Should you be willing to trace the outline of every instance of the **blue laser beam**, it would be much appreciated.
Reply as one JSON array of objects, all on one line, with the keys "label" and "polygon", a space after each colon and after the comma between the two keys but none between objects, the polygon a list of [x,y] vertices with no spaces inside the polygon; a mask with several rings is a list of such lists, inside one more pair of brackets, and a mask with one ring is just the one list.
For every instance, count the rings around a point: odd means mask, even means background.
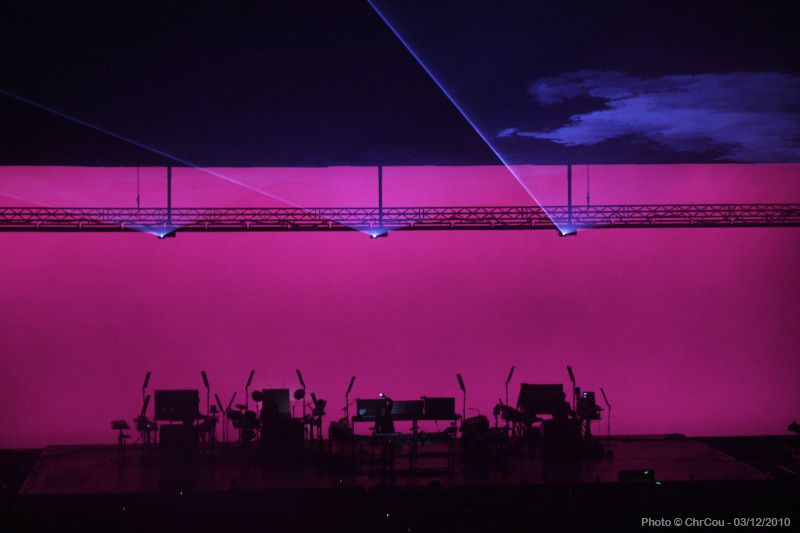
[{"label": "blue laser beam", "polygon": [[[133,145],[181,164],[198,170],[244,188],[305,211],[311,211],[286,199],[251,186],[225,175],[200,166],[156,148],[140,142],[79,118],[24,97],[20,96],[0,87],[0,93],[9,98],[52,114],[64,119],[94,130],[114,138]],[[365,233],[361,228],[353,227],[352,228]]]},{"label": "blue laser beam", "polygon": [[523,181],[483,132],[468,115],[442,83],[396,28],[381,11],[375,4],[373,0],[367,0],[371,7],[403,45],[406,49],[453,105],[467,122],[474,130],[526,192],[542,210],[559,230],[563,234],[570,231],[568,228],[562,229],[539,201],[530,189]]}]

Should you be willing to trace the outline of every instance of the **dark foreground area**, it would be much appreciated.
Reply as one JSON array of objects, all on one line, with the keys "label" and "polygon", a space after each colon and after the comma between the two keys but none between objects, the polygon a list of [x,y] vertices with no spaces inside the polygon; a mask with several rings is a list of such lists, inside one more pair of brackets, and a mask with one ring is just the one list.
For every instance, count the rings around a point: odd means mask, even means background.
[{"label": "dark foreground area", "polygon": [[[8,531],[83,530],[100,527],[104,530],[238,531],[474,531],[643,528],[643,520],[697,525],[762,525],[789,529],[797,517],[797,440],[780,437],[681,439],[610,439],[604,443],[614,454],[602,458],[561,460],[519,455],[504,457],[488,472],[478,472],[457,460],[452,474],[431,473],[376,475],[368,470],[338,472],[327,459],[317,457],[299,467],[242,460],[233,453],[187,465],[149,463],[133,449],[124,465],[115,463],[113,447],[53,447],[45,450],[7,451],[0,453],[3,484],[2,522]],[[619,471],[642,469],[649,465],[655,475],[620,482]]]}]

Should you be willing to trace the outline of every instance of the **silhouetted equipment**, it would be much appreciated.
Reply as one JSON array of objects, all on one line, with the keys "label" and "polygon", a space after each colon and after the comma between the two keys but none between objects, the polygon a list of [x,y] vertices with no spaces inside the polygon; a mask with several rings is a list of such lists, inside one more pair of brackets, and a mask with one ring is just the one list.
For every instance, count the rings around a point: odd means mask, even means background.
[{"label": "silhouetted equipment", "polygon": [[155,390],[155,419],[166,421],[179,421],[184,422],[193,421],[198,418],[199,412],[199,397],[198,390],[194,389],[190,390]]},{"label": "silhouetted equipment", "polygon": [[261,436],[262,449],[267,459],[282,461],[296,461],[302,458],[304,447],[304,426],[302,420],[279,416],[277,417],[262,417]]},{"label": "silhouetted equipment", "polygon": [[377,414],[380,400],[376,399],[356,399],[356,408],[357,416],[366,420],[373,420]]},{"label": "silhouetted equipment", "polygon": [[239,441],[241,445],[245,445],[251,441],[256,437],[256,433],[259,427],[259,420],[257,412],[247,409],[245,405],[237,404],[235,409],[228,408],[226,413],[228,418],[232,423],[233,427],[239,431]]},{"label": "silhouetted equipment", "polygon": [[[305,397],[306,386],[301,373],[299,369],[296,369],[296,374],[298,378],[299,384],[300,382],[302,392],[302,396],[299,398],[295,394],[295,399],[301,399]],[[304,420],[306,416],[306,402],[302,400],[302,414]]]},{"label": "silhouetted equipment", "polygon": [[471,417],[463,421],[461,430],[463,434],[488,432],[489,428],[489,422],[486,416],[482,415]]},{"label": "silhouetted equipment", "polygon": [[517,408],[526,413],[535,414],[548,414],[554,416],[563,412],[565,400],[563,385],[559,384],[532,384],[522,383],[517,403]]},{"label": "silhouetted equipment", "polygon": [[118,432],[117,440],[118,446],[118,461],[125,462],[126,445],[126,441],[130,436],[124,432],[131,429],[126,420],[115,420],[111,422],[111,429]]},{"label": "silhouetted equipment", "polygon": [[461,426],[462,437],[461,442],[461,451],[464,462],[470,464],[486,465],[489,457],[489,448],[491,441],[491,435],[489,422],[486,416],[480,415],[463,420]]},{"label": "silhouetted equipment", "polygon": [[[374,465],[376,445],[380,447],[383,465],[393,464],[396,451],[409,458],[408,471],[412,472],[417,457],[424,454],[448,458],[448,470],[452,469],[458,431],[457,422],[461,419],[462,452],[466,461],[477,461],[481,469],[490,464],[486,460],[490,455],[542,444],[545,452],[569,456],[600,448],[591,436],[590,423],[600,418],[601,408],[596,404],[594,392],[583,393],[574,411],[567,403],[562,384],[521,384],[516,409],[499,399],[493,413],[506,421],[506,429],[490,428],[487,416],[466,417],[466,385],[461,373],[456,373],[457,383],[463,394],[461,415],[456,414],[456,397],[422,397],[418,399],[396,401],[382,393],[376,399],[356,399],[356,416],[331,424],[330,438],[336,439],[338,451],[355,460],[365,450],[358,445],[366,438],[370,444],[369,456]],[[150,445],[150,433],[160,429],[159,448],[167,462],[191,459],[201,450],[214,449],[219,412],[223,417],[223,439],[227,444],[228,420],[239,432],[239,441],[243,448],[258,438],[268,459],[298,459],[306,452],[321,453],[324,449],[313,444],[323,442],[322,423],[328,402],[310,391],[310,413],[300,418],[293,418],[290,389],[260,389],[248,394],[255,375],[251,370],[245,385],[245,404],[234,404],[237,394],[235,390],[225,408],[218,394],[214,394],[215,405],[211,406],[209,378],[206,371],[200,371],[207,396],[207,415],[199,414],[199,390],[156,390],[152,396],[145,394],[140,414],[135,419],[137,431],[142,434],[145,445]],[[429,432],[418,424],[425,421],[449,421],[448,428]],[[371,436],[357,435],[353,428],[356,422],[374,422]],[[296,372],[301,388],[292,393],[296,400],[306,402],[306,384],[298,368]],[[356,378],[352,375],[345,393],[345,412],[349,415],[349,397]],[[412,421],[410,432],[395,431],[395,421]],[[154,421],[147,418],[146,412],[152,397],[155,405]],[[512,365],[505,382],[506,394],[515,370]],[[429,444],[447,444],[447,452],[442,452],[441,446],[422,450]],[[125,431],[124,421],[114,421],[114,430]],[[251,398],[257,403],[256,410],[250,410],[247,401]],[[610,408],[605,392],[601,387],[602,398]],[[539,419],[539,414],[552,416],[549,420]],[[156,420],[174,423],[158,426]],[[574,380],[572,368],[568,367],[570,379]],[[149,381],[148,371],[143,391]],[[119,441],[122,448],[126,436]],[[533,424],[542,423],[541,429]]]},{"label": "silhouetted equipment", "polygon": [[374,430],[375,434],[382,434],[395,433],[394,423],[393,408],[394,404],[393,400],[389,397],[382,393],[378,393],[380,398],[377,402]]},{"label": "silhouetted equipment", "polygon": [[289,389],[262,389],[262,417],[267,416],[278,416],[287,418],[291,416]]},{"label": "silhouetted equipment", "polygon": [[553,454],[563,456],[575,456],[580,453],[581,439],[581,430],[580,421],[576,419],[561,419],[554,418],[542,421],[542,433],[543,449],[546,454]]},{"label": "silhouetted equipment", "polygon": [[800,433],[800,424],[799,425],[797,421],[792,421],[787,428],[788,431],[796,433]]},{"label": "silhouetted equipment", "polygon": [[159,449],[161,454],[163,466],[168,466],[172,463],[178,463],[190,461],[197,457],[198,450],[198,431],[195,426],[188,424],[167,424],[160,427]]},{"label": "silhouetted equipment", "polygon": [[312,412],[312,416],[317,417],[322,417],[325,413],[325,409],[327,402],[326,400],[316,397],[315,393],[312,392],[311,395],[314,408]]},{"label": "silhouetted equipment", "polygon": [[322,418],[324,418],[327,401],[321,398],[318,398],[313,391],[311,394],[313,408],[310,416],[304,417],[303,422],[309,426],[309,441],[313,446],[314,442],[322,442],[323,438],[322,431]]},{"label": "silhouetted equipment", "polygon": [[600,415],[599,413],[601,409],[597,406],[595,398],[595,393],[590,391],[585,391],[578,400],[576,412],[577,412],[578,416],[585,420],[600,420]]},{"label": "silhouetted equipment", "polygon": [[440,420],[455,419],[457,418],[455,411],[455,397],[423,397],[424,409],[424,417],[428,419],[436,419]]},{"label": "silhouetted equipment", "polygon": [[572,386],[571,388],[572,392],[571,407],[574,411],[576,409],[577,399],[580,394],[580,389],[576,386],[576,382],[574,374],[572,369],[570,365],[567,365],[567,369],[570,381]]},{"label": "silhouetted equipment", "polygon": [[206,415],[208,416],[210,413],[210,387],[206,372],[201,370],[201,375],[204,386],[206,388],[207,404]]},{"label": "silhouetted equipment", "polygon": [[603,388],[604,387],[600,387],[601,394],[607,410],[607,436],[610,436],[611,422],[611,405],[607,398],[606,394]]},{"label": "silhouetted equipment", "polygon": [[510,381],[511,383],[512,378],[515,368],[516,367],[512,365],[508,374],[507,378],[505,382],[505,404],[509,406],[509,394],[508,389]]},{"label": "silhouetted equipment", "polygon": [[407,401],[395,401],[392,410],[392,416],[397,420],[419,420],[423,418],[423,404],[422,400],[409,400]]},{"label": "silhouetted equipment", "polygon": [[151,376],[151,371],[147,371],[142,386],[142,400],[144,405],[146,394],[146,390],[150,380]]},{"label": "silhouetted equipment", "polygon": [[527,425],[542,421],[542,419],[535,415],[535,414],[521,411],[501,402],[498,402],[493,409],[493,415],[496,417],[501,417],[505,421],[513,424],[517,423]]},{"label": "silhouetted equipment", "polygon": [[348,424],[350,423],[350,411],[349,413],[350,403],[349,396],[352,391],[356,377],[357,376],[352,376],[348,385],[345,395],[345,406],[344,410],[346,419]]},{"label": "silhouetted equipment", "polygon": [[466,421],[466,388],[464,382],[460,373],[457,373],[456,375],[459,385],[459,387],[462,392],[462,426],[465,419]]},{"label": "silhouetted equipment", "polygon": [[151,396],[147,395],[144,402],[140,412],[140,416],[146,416],[146,412],[150,401]]},{"label": "silhouetted equipment", "polygon": [[151,395],[147,394],[144,399],[142,407],[138,416],[134,420],[135,426],[137,431],[140,435],[140,439],[145,447],[149,447],[152,443],[152,434],[159,429],[157,422],[150,420],[146,413],[151,399]]},{"label": "silhouetted equipment", "polygon": [[219,396],[216,392],[214,395],[217,406],[222,417],[223,423],[222,427],[223,443],[227,443],[227,414],[226,410],[223,406]]},{"label": "silhouetted equipment", "polygon": [[292,460],[301,457],[304,447],[304,420],[291,419],[290,394],[290,389],[262,389],[261,438],[262,448],[268,457],[285,460]]},{"label": "silhouetted equipment", "polygon": [[249,387],[251,386],[254,376],[255,370],[251,370],[247,379],[245,387],[245,409],[249,409]]}]

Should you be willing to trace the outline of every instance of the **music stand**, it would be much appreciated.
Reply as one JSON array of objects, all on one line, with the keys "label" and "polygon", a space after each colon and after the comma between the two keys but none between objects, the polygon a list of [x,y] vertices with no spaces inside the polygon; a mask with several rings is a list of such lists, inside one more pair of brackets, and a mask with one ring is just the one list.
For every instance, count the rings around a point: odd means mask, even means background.
[{"label": "music stand", "polygon": [[456,375],[460,390],[462,391],[462,416],[461,427],[463,428],[464,421],[466,418],[466,388],[464,382],[460,373],[457,373]]},{"label": "music stand", "polygon": [[206,416],[210,415],[210,387],[206,372],[203,370],[201,370],[201,375],[204,386],[206,389],[207,403],[207,407]]},{"label": "music stand", "polygon": [[247,381],[245,387],[245,410],[247,411],[249,408],[249,388],[252,383],[254,376],[254,374],[255,370],[251,370]]},{"label": "music stand", "polygon": [[356,376],[352,376],[346,391],[345,396],[346,401],[345,408],[346,419],[349,425],[351,424],[349,412],[349,408],[350,404],[349,400],[349,396],[352,390]]},{"label": "music stand", "polygon": [[608,400],[605,392],[604,391],[603,387],[600,387],[601,394],[605,403],[607,407],[608,414],[607,425],[607,436],[610,437],[611,417],[611,405]]}]

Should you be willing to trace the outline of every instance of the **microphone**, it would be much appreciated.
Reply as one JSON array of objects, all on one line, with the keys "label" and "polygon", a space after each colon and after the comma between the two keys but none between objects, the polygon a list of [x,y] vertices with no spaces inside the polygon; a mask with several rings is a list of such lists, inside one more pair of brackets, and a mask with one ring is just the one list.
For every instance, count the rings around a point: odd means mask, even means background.
[{"label": "microphone", "polygon": [[603,387],[600,387],[600,390],[604,401],[607,406],[607,407],[611,407],[609,402],[604,391]]},{"label": "microphone", "polygon": [[233,404],[235,398],[237,394],[237,392],[234,392],[228,405],[226,411],[230,409]]},{"label": "microphone", "polygon": [[205,388],[209,389],[210,387],[206,372],[205,371],[201,371],[201,374],[202,378]]},{"label": "microphone", "polygon": [[297,375],[302,388],[305,389],[306,387],[301,373],[299,369],[296,369],[296,373]]},{"label": "microphone", "polygon": [[145,389],[146,389],[149,383],[151,375],[151,371],[147,371],[146,374],[144,382],[142,386],[143,391]]},{"label": "microphone", "polygon": [[352,376],[347,389],[346,394],[347,395],[349,395],[353,387],[356,376]]},{"label": "microphone", "polygon": [[246,384],[246,388],[249,388],[250,384],[251,385],[254,375],[255,370],[251,370],[249,377]]},{"label": "microphone", "polygon": [[573,372],[573,371],[570,365],[567,365],[567,369],[571,383],[574,385],[575,383],[575,378]]},{"label": "microphone", "polygon": [[214,394],[216,401],[216,402],[221,412],[224,412],[224,410],[220,399],[217,393]]},{"label": "microphone", "polygon": [[456,375],[461,391],[466,392],[466,390],[464,382],[460,373],[457,373]]}]

